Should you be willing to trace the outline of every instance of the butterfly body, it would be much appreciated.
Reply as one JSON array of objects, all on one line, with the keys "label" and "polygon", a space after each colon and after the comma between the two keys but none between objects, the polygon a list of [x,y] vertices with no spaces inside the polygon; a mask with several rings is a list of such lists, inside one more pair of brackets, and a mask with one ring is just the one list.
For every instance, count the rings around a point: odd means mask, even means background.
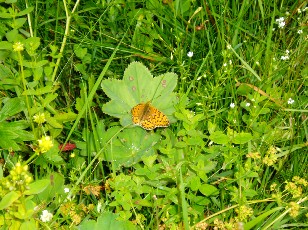
[{"label": "butterfly body", "polygon": [[156,108],[151,105],[150,102],[146,102],[148,103],[141,103],[133,107],[131,111],[133,124],[138,125],[147,130],[152,130],[158,127],[168,127],[170,123],[167,116]]}]

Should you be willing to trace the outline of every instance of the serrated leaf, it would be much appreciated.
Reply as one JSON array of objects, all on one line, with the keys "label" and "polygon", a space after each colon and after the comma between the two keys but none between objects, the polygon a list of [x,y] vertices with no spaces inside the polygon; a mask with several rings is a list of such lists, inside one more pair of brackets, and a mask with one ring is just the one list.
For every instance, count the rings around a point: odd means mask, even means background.
[{"label": "serrated leaf", "polygon": [[20,193],[13,191],[12,191],[8,193],[3,197],[2,198],[0,202],[0,210],[2,210],[10,206],[14,201],[18,200],[21,195],[20,194]]},{"label": "serrated leaf", "polygon": [[153,77],[148,69],[142,64],[138,62],[132,62],[126,69],[124,73],[123,80],[111,79],[103,80],[101,85],[103,90],[111,100],[102,107],[103,112],[116,117],[120,118],[120,122],[122,126],[126,126],[132,124],[131,113],[131,109],[138,104],[150,101],[153,106],[165,114],[171,122],[175,121],[172,115],[175,111],[174,104],[177,100],[175,94],[172,93],[177,83],[177,75],[173,73],[167,73],[154,78]]},{"label": "serrated leaf", "polygon": [[234,138],[232,140],[233,143],[236,144],[244,144],[248,142],[253,139],[253,136],[249,133],[245,133],[241,132],[243,133],[238,133],[234,134]]},{"label": "serrated leaf", "polygon": [[29,189],[28,189],[23,193],[26,195],[31,195],[38,194],[45,190],[49,184],[50,182],[50,181],[46,179],[41,179],[43,180],[38,180],[28,185]]},{"label": "serrated leaf", "polygon": [[206,196],[210,196],[216,194],[218,190],[217,189],[215,186],[208,184],[204,184],[200,186],[199,190],[202,194]]},{"label": "serrated leaf", "polygon": [[[153,147],[160,139],[160,135],[154,133],[150,133],[146,131],[141,128],[136,128],[134,129],[126,129],[122,131],[122,132],[118,134],[117,138],[114,138],[112,142],[107,146],[106,152],[102,154],[102,159],[111,162],[117,167],[124,165],[123,166],[127,167],[135,164],[141,161],[141,157],[150,156],[155,153]],[[113,137],[114,130],[110,129],[106,132],[109,138],[103,137],[104,141]],[[108,132],[112,132],[109,135]]]},{"label": "serrated leaf", "polygon": [[221,131],[216,131],[212,133],[209,137],[209,139],[215,143],[220,144],[227,144],[230,140],[228,136]]}]

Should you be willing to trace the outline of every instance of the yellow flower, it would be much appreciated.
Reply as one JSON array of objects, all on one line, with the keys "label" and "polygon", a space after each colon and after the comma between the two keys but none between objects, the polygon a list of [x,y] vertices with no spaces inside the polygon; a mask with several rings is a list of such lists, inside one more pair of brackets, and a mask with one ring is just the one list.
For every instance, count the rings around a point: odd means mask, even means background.
[{"label": "yellow flower", "polygon": [[48,136],[43,136],[39,141],[38,139],[39,147],[39,151],[42,153],[46,152],[52,148],[53,147],[53,143],[50,137]]},{"label": "yellow flower", "polygon": [[13,49],[15,52],[19,52],[24,50],[24,45],[20,42],[15,42],[17,43],[13,44]]},{"label": "yellow flower", "polygon": [[39,123],[37,124],[42,124],[46,121],[45,116],[45,114],[43,113],[39,113],[33,116],[34,122]]},{"label": "yellow flower", "polygon": [[294,219],[297,215],[298,217],[300,207],[299,204],[298,204],[295,202],[291,202],[289,203],[290,213],[289,213]]}]

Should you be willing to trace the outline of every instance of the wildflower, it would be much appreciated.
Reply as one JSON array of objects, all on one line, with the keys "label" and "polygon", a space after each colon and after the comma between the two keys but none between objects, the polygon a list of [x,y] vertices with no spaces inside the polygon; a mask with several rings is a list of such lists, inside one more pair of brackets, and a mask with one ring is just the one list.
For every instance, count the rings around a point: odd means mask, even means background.
[{"label": "wildflower", "polygon": [[75,157],[75,153],[73,153],[69,156],[72,158],[74,158]]},{"label": "wildflower", "polygon": [[281,56],[281,60],[288,60],[289,58],[289,56],[287,55],[285,56]]},{"label": "wildflower", "polygon": [[231,65],[232,64],[232,60],[229,60],[229,64]]},{"label": "wildflower", "polygon": [[297,31],[298,34],[302,34],[303,32],[301,29]]},{"label": "wildflower", "polygon": [[235,107],[235,103],[231,103],[230,105],[230,109],[231,107],[232,109]]},{"label": "wildflower", "polygon": [[302,187],[298,186],[293,182],[286,182],[286,184],[285,189],[292,194],[293,199],[294,198],[297,198],[301,196],[302,194]]},{"label": "wildflower", "polygon": [[43,113],[39,113],[33,116],[34,123],[35,122],[39,124],[43,124],[46,120],[45,118],[45,114]]},{"label": "wildflower", "polygon": [[260,159],[261,157],[260,153],[258,152],[253,152],[246,154],[246,157],[256,159]]},{"label": "wildflower", "polygon": [[43,210],[42,215],[40,217],[41,221],[46,222],[52,221],[50,220],[53,218],[53,214],[48,212],[48,210]]},{"label": "wildflower", "polygon": [[303,11],[307,11],[308,9],[308,7],[306,7],[303,9]]},{"label": "wildflower", "polygon": [[289,204],[290,212],[291,213],[289,213],[291,217],[296,218],[294,217],[298,216],[300,207],[299,204],[298,204],[295,202],[290,202]]},{"label": "wildflower", "polygon": [[267,165],[267,166],[271,166],[274,165],[274,162],[275,164],[278,158],[276,154],[277,152],[276,148],[275,148],[272,146],[267,150],[266,155],[263,160],[263,163]]},{"label": "wildflower", "polygon": [[279,19],[276,19],[277,24],[278,22],[278,27],[281,28],[283,28],[285,25],[284,17],[280,17]]},{"label": "wildflower", "polygon": [[276,189],[277,185],[275,182],[274,185],[273,183],[270,187],[270,190],[273,191]]},{"label": "wildflower", "polygon": [[299,7],[297,11],[299,15],[300,14],[302,13],[302,12],[300,8]]},{"label": "wildflower", "polygon": [[248,101],[245,106],[248,107],[250,106],[250,103]]},{"label": "wildflower", "polygon": [[70,191],[70,189],[68,188],[64,188],[64,192],[67,193],[71,192]]},{"label": "wildflower", "polygon": [[252,217],[253,212],[252,208],[251,208],[247,206],[243,205],[241,206],[235,210],[236,212],[237,214],[238,212],[238,218],[237,216],[238,221],[243,221],[247,220],[251,215]]},{"label": "wildflower", "polygon": [[223,66],[226,67],[227,65],[227,63],[224,63]]},{"label": "wildflower", "polygon": [[229,43],[227,46],[227,49],[231,49],[231,45]]},{"label": "wildflower", "polygon": [[289,104],[293,104],[294,102],[295,101],[291,98],[289,98],[287,103]]},{"label": "wildflower", "polygon": [[48,136],[43,136],[39,141],[38,139],[39,147],[39,151],[42,153],[46,152],[52,148],[53,147],[53,143],[50,137]]},{"label": "wildflower", "polygon": [[17,42],[13,44],[13,49],[15,52],[19,52],[24,50],[24,46],[21,42]]},{"label": "wildflower", "polygon": [[193,55],[193,52],[191,51],[190,50],[187,54],[187,55],[190,59]]},{"label": "wildflower", "polygon": [[297,177],[299,176],[295,176],[292,178],[292,182],[293,180],[296,184],[300,185],[304,185],[305,187],[308,186],[308,182],[303,178]]}]

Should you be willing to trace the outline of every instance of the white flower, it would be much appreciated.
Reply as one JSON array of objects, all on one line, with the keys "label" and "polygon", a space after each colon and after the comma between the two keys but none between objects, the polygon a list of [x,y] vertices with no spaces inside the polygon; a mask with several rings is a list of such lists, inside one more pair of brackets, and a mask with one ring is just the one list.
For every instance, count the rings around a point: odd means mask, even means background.
[{"label": "white flower", "polygon": [[232,60],[229,60],[229,64],[231,65],[232,64]]},{"label": "white flower", "polygon": [[43,209],[42,214],[40,217],[41,221],[46,222],[52,221],[50,220],[53,218],[53,214],[48,212],[48,210],[44,210]]},{"label": "white flower", "polygon": [[291,98],[289,98],[287,103],[289,104],[293,104],[294,102],[295,101]]},{"label": "white flower", "polygon": [[285,25],[284,17],[280,17],[279,19],[276,19],[277,24],[278,22],[278,27],[281,28],[283,28]]},{"label": "white flower", "polygon": [[224,63],[223,66],[226,67],[227,65],[227,63]]},{"label": "white flower", "polygon": [[190,50],[187,54],[187,56],[191,58],[193,56],[193,52],[191,51]]},{"label": "white flower", "polygon": [[288,50],[286,50],[286,54],[289,54],[291,52]]},{"label": "white flower", "polygon": [[304,11],[308,10],[308,7],[306,7],[302,10]]},{"label": "white flower", "polygon": [[297,11],[299,15],[301,13],[302,13],[301,9],[299,7]]},{"label": "white flower", "polygon": [[288,60],[289,58],[289,56],[287,55],[285,56],[281,56],[281,60]]},{"label": "white flower", "polygon": [[229,43],[227,46],[227,49],[231,49],[231,45]]},{"label": "white flower", "polygon": [[235,103],[231,103],[230,105],[230,109],[231,107],[232,109],[235,107]]},{"label": "white flower", "polygon": [[249,107],[250,105],[250,103],[248,101],[246,104],[246,107]]},{"label": "white flower", "polygon": [[70,189],[68,188],[64,188],[64,192],[67,193],[71,192],[70,191]]},{"label": "white flower", "polygon": [[304,32],[302,30],[298,30],[297,32],[298,34],[302,34]]}]

